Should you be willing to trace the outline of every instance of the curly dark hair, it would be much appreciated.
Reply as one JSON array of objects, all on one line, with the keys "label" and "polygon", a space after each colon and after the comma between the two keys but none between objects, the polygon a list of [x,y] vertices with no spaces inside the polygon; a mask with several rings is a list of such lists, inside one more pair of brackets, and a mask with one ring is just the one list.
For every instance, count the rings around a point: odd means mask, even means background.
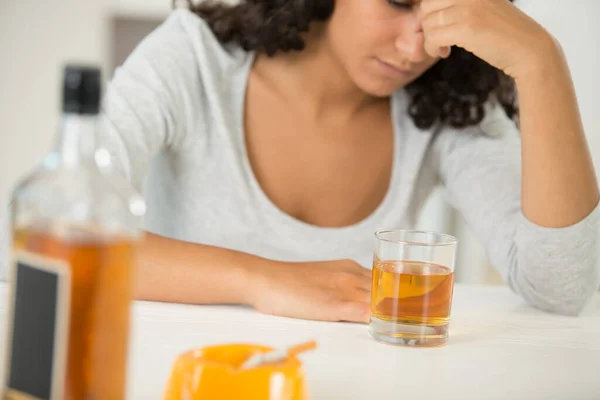
[{"label": "curly dark hair", "polygon": [[[421,129],[428,129],[439,124],[458,128],[462,128],[479,124],[485,115],[484,105],[492,98],[502,106],[509,118],[517,120],[518,114],[514,81],[504,73],[465,50],[455,47],[448,59],[442,59],[420,77],[405,88],[411,99],[408,112],[417,127]],[[257,51],[272,56],[279,52],[302,51],[306,45],[301,34],[308,31],[311,23],[317,21],[326,21],[333,13],[335,0],[243,0],[234,6],[219,2],[202,2],[195,6],[188,0],[190,9],[205,20],[221,43],[236,43],[247,51]]]}]

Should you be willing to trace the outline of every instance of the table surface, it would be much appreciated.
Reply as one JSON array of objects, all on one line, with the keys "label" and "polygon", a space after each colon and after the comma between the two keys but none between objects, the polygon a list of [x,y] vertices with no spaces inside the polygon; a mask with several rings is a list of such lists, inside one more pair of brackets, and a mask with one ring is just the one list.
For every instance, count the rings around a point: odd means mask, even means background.
[{"label": "table surface", "polygon": [[[249,308],[228,306],[197,306],[143,302],[135,302],[129,372],[128,399],[161,399],[174,359],[183,351],[207,345],[226,343],[254,343],[280,347],[311,339],[318,340],[318,349],[302,356],[312,400],[445,399],[491,399],[600,400],[600,294],[594,298],[580,317],[566,317],[547,314],[526,306],[522,300],[504,287],[456,284],[449,342],[445,347],[426,349],[397,347],[378,343],[368,337],[366,326],[359,324],[305,321],[262,315]],[[6,322],[8,286],[0,283],[0,319]],[[0,340],[4,343],[6,335],[4,326],[0,333]],[[3,344],[0,349],[0,361],[6,348]]]}]

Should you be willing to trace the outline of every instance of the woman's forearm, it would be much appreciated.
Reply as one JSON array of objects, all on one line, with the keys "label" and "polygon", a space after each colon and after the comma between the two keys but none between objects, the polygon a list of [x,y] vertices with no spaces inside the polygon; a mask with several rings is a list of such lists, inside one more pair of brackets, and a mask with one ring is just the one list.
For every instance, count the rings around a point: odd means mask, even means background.
[{"label": "woman's forearm", "polygon": [[368,322],[370,314],[370,298],[371,272],[351,260],[338,260],[322,262],[288,263],[275,261],[232,250],[174,240],[149,233],[142,246],[136,285],[136,298],[142,300],[198,304],[243,304],[251,306],[264,313],[297,318],[338,321]]},{"label": "woman's forearm", "polygon": [[574,88],[567,63],[559,45],[553,42],[548,44],[548,49],[543,60],[532,62],[530,72],[522,76],[516,81],[519,99],[522,141],[523,179],[522,186],[522,207],[525,216],[532,222],[545,227],[565,227],[578,222],[588,215],[598,203],[599,193],[595,174],[585,137]]},{"label": "woman's forearm", "polygon": [[251,268],[257,267],[259,263],[269,263],[270,261],[251,255],[226,249],[174,240],[148,233],[140,251],[136,283],[136,298],[143,300],[199,304],[249,304],[249,293],[248,275]]}]

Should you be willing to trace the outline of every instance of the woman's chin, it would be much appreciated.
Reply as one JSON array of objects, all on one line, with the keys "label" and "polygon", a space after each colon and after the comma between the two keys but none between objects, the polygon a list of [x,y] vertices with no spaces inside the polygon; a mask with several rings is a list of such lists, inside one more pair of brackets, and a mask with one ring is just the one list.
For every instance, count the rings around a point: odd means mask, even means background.
[{"label": "woman's chin", "polygon": [[383,98],[391,96],[394,93],[408,84],[408,82],[402,82],[394,81],[386,79],[375,79],[371,78],[369,79],[363,79],[357,82],[357,84],[361,89],[363,91],[371,96],[379,98]]}]

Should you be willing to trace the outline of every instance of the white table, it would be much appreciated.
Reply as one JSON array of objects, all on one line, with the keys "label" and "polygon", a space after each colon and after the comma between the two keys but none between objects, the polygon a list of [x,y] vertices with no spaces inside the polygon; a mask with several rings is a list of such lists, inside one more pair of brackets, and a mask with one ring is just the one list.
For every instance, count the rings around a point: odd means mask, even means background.
[{"label": "white table", "polygon": [[[596,296],[581,317],[565,317],[546,314],[524,305],[523,301],[503,287],[483,286],[467,286],[458,284],[455,290],[450,343],[445,347],[429,349],[402,348],[378,343],[369,338],[365,326],[357,324],[310,322],[262,315],[248,308],[223,306],[193,306],[140,302],[135,305],[130,372],[129,399],[160,399],[173,362],[178,354],[192,348],[213,344],[239,342],[284,346],[315,338],[319,344],[318,350],[303,356],[312,400],[378,400],[391,399],[414,400],[422,399],[533,400],[600,400],[600,296]],[[7,286],[0,283],[0,319],[6,321]],[[6,334],[3,327],[0,338],[4,342]]]}]

